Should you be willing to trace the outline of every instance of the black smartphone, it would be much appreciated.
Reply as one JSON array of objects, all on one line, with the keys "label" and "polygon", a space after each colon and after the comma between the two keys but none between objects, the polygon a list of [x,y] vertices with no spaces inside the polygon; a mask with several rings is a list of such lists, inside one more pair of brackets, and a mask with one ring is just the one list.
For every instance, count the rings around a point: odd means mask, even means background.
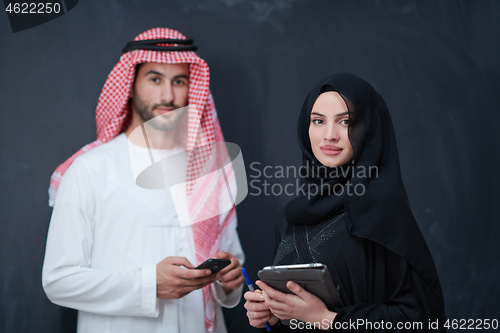
[{"label": "black smartphone", "polygon": [[210,258],[205,261],[195,268],[198,269],[210,269],[212,273],[216,273],[220,271],[231,263],[231,261],[227,259],[214,259]]}]

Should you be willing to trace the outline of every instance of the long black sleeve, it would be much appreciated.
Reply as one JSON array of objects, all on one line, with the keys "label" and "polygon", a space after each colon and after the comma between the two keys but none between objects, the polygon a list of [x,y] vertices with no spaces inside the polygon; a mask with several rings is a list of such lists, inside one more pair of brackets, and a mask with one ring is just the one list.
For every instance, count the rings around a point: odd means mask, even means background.
[{"label": "long black sleeve", "polygon": [[[445,322],[444,308],[425,281],[406,260],[377,243],[351,235],[347,230],[343,214],[341,212],[324,223],[314,226],[300,226],[288,224],[282,216],[276,224],[276,249],[274,265],[292,264],[310,262],[319,262],[327,266],[334,282],[338,287],[344,307],[330,310],[337,312],[337,316],[332,325],[344,331],[373,332],[445,332],[441,325]],[[434,322],[438,319],[441,329],[429,329],[429,322]],[[279,327],[279,332],[296,331],[286,327]]]}]

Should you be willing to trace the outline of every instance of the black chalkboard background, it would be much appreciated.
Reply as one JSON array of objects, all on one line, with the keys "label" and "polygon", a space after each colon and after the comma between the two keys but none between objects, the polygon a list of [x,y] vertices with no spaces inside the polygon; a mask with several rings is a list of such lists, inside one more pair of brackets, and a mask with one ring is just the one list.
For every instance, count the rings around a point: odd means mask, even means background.
[{"label": "black chalkboard background", "polygon": [[[300,157],[295,131],[299,109],[309,88],[325,75],[340,71],[352,72],[372,83],[385,99],[391,112],[398,141],[402,172],[413,211],[434,257],[445,297],[447,316],[452,319],[500,319],[500,288],[497,281],[500,275],[500,134],[500,1],[390,0],[385,1],[335,0],[281,0],[275,1],[213,0],[140,1],[134,0],[86,0],[59,18],[28,30],[12,33],[6,13],[0,15],[0,332],[71,332],[75,331],[76,311],[52,305],[41,288],[41,270],[51,209],[47,206],[49,178],[55,167],[85,144],[95,140],[94,112],[101,89],[108,74],[119,59],[122,47],[135,36],[152,27],[163,26],[176,29],[195,40],[200,55],[211,67],[211,87],[226,140],[238,144],[242,150],[249,178],[258,174],[249,164],[262,171],[264,166],[299,165]],[[240,238],[247,255],[246,268],[254,280],[258,269],[272,261],[273,216],[291,197],[260,194],[250,187],[250,194],[238,208]],[[237,308],[225,311],[229,332],[252,332],[241,304]],[[267,179],[263,175],[257,180],[285,184],[294,179]]]}]

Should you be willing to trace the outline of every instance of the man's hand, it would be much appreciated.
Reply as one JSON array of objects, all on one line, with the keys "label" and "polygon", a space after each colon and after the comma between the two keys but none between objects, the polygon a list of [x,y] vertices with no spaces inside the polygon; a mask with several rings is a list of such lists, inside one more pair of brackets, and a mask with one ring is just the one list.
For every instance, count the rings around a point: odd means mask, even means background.
[{"label": "man's hand", "polygon": [[207,285],[214,282],[217,278],[215,274],[211,275],[211,271],[208,269],[196,269],[185,257],[168,257],[158,263],[156,267],[157,297],[163,299],[178,299],[183,297],[194,290],[202,288]]},{"label": "man's hand", "polygon": [[216,279],[220,281],[224,285],[224,289],[226,293],[227,293],[234,289],[238,288],[243,282],[244,278],[241,271],[241,266],[239,262],[231,253],[225,252],[219,252],[213,256],[213,258],[220,259],[227,259],[231,260],[231,264],[226,267],[222,270],[216,274]]}]

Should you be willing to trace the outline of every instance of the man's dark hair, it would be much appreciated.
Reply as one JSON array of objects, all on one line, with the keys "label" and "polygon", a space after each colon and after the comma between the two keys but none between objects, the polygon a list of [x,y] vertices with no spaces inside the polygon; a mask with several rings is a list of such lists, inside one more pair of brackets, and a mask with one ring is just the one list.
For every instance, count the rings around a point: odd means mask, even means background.
[{"label": "man's dark hair", "polygon": [[135,69],[134,80],[133,84],[134,86],[137,77],[138,71],[139,73],[140,67],[145,63],[140,63],[136,65]]}]

